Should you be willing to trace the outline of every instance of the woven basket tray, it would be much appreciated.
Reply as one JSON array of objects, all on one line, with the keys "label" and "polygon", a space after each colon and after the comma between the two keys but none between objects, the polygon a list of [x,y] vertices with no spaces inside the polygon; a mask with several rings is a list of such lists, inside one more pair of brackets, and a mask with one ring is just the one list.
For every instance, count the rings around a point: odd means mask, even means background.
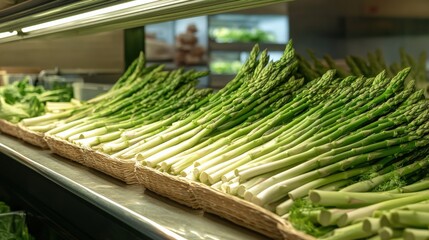
[{"label": "woven basket tray", "polygon": [[35,146],[39,147],[43,149],[49,149],[49,147],[47,143],[44,138],[44,133],[32,131],[25,127],[20,124],[18,124],[19,130],[19,134],[20,138],[24,140],[26,142]]},{"label": "woven basket tray", "polygon": [[73,144],[69,142],[55,137],[51,135],[45,135],[44,138],[52,152],[53,152],[61,156],[79,163],[84,165],[84,150],[78,146]]},{"label": "woven basket tray", "polygon": [[[237,224],[253,230],[274,239],[300,239],[309,240],[314,238],[296,230],[286,221],[274,214],[258,206],[243,200],[234,196],[231,196],[200,183],[180,177],[170,175],[148,167],[142,166],[135,166],[133,161],[133,170],[136,180],[150,190],[175,201],[195,209],[201,209],[207,212],[217,215]],[[120,172],[126,164],[126,171],[130,172],[131,163],[124,164],[125,162],[119,159],[114,159],[107,155],[90,150],[81,148],[66,141],[50,136],[45,136],[46,141],[53,152],[108,174],[125,182],[134,180],[127,179]]]},{"label": "woven basket tray", "polygon": [[89,149],[83,149],[84,153],[84,164],[89,167],[93,168],[120,180],[128,184],[137,184],[138,182],[135,172],[135,160],[125,160],[121,159],[113,158],[106,154]]},{"label": "woven basket tray", "polygon": [[314,238],[296,230],[285,220],[263,208],[234,196],[231,196],[200,183],[183,178],[174,176],[158,171],[154,169],[142,166],[136,166],[136,173],[138,181],[149,189],[159,194],[178,202],[196,209],[202,209],[206,212],[215,214],[237,224],[253,230],[274,239],[298,239],[309,240]]},{"label": "woven basket tray", "polygon": [[196,198],[190,181],[186,179],[170,175],[153,169],[148,167],[142,166],[136,166],[136,170],[135,173],[140,184],[144,185],[148,189],[168,198],[185,205],[195,209],[202,209]]},{"label": "woven basket tray", "polygon": [[6,120],[0,119],[0,131],[4,133],[12,136],[18,138],[20,138],[19,132],[20,134],[20,128],[19,130],[18,124],[15,124],[10,122]]},{"label": "woven basket tray", "polygon": [[209,212],[222,217],[237,224],[253,230],[275,239],[314,239],[314,238],[298,231],[293,228],[290,223],[282,219],[275,214],[263,208],[234,196],[226,194],[201,183],[193,182],[192,185],[195,196],[205,212]]}]

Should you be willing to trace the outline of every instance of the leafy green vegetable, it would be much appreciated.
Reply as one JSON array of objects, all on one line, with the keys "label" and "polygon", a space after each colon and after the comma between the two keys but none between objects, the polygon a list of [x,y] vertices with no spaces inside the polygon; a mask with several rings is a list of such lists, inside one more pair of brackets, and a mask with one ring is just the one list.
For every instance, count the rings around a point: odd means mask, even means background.
[{"label": "leafy green vegetable", "polygon": [[271,34],[259,29],[252,29],[228,28],[222,27],[220,28],[216,28],[211,31],[211,36],[215,41],[220,42],[274,42],[275,38],[273,34]]},{"label": "leafy green vegetable", "polygon": [[235,74],[238,72],[242,65],[240,61],[223,61],[217,60],[219,61],[214,61],[210,63],[210,70],[213,72],[211,73],[222,74]]},{"label": "leafy green vegetable", "polygon": [[3,202],[0,202],[0,239],[5,240],[30,240],[34,238],[29,234],[28,229],[26,225],[26,216],[24,212],[19,211],[15,212],[11,212],[10,207]]},{"label": "leafy green vegetable", "polygon": [[15,104],[8,104],[6,101],[5,97],[0,96],[0,118],[5,119],[11,122],[18,122],[20,119],[30,117],[29,113],[27,111],[29,110],[27,105],[19,103]]},{"label": "leafy green vegetable", "polygon": [[18,122],[22,119],[41,115],[46,112],[44,105],[48,102],[68,102],[72,97],[72,92],[68,88],[51,90],[46,90],[41,86],[35,86],[31,85],[28,78],[24,78],[23,80],[14,82],[12,84],[0,87],[0,118],[13,122]]},{"label": "leafy green vegetable", "polygon": [[387,191],[395,189],[402,187],[406,185],[406,183],[399,174],[393,174],[391,178],[387,181],[379,185],[372,191],[377,192]]},{"label": "leafy green vegetable", "polygon": [[11,212],[10,211],[10,207],[3,202],[0,202],[0,214],[3,213]]},{"label": "leafy green vegetable", "polygon": [[289,214],[288,219],[296,229],[312,235],[316,237],[320,237],[325,235],[335,228],[331,226],[325,227],[319,224],[313,222],[311,218],[309,213],[315,210],[321,210],[325,208],[317,206],[307,199],[300,199],[296,201],[295,200],[292,206]]}]

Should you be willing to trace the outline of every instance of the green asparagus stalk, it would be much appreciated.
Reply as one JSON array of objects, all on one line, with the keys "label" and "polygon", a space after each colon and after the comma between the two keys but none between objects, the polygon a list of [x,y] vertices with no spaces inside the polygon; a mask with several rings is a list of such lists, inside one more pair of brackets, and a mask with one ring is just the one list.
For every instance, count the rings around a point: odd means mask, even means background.
[{"label": "green asparagus stalk", "polygon": [[[385,201],[392,199],[397,199],[416,195],[416,193],[399,193],[377,192],[345,192],[329,191],[315,190],[311,190],[309,195],[310,199],[313,203],[318,205],[335,207],[344,208],[357,208],[366,206]],[[427,190],[418,192],[421,194],[428,194],[429,190]]]},{"label": "green asparagus stalk", "polygon": [[353,211],[343,214],[338,221],[337,225],[341,227],[341,226],[345,226],[356,220],[371,216],[374,211],[379,210],[386,210],[394,208],[403,205],[411,204],[429,199],[429,194],[421,194],[417,193],[403,198],[389,200],[371,205],[361,208],[359,208]]},{"label": "green asparagus stalk", "polygon": [[429,213],[410,210],[395,210],[391,212],[392,216],[391,220],[393,224],[405,226],[413,228],[427,228],[429,225]]},{"label": "green asparagus stalk", "polygon": [[421,240],[428,239],[429,234],[429,230],[425,229],[419,229],[409,228],[405,228],[403,234],[403,238],[406,240]]},{"label": "green asparagus stalk", "polygon": [[379,230],[379,234],[381,238],[381,239],[385,240],[386,239],[391,239],[395,238],[400,237],[403,235],[403,231],[401,230],[387,227],[383,227]]}]

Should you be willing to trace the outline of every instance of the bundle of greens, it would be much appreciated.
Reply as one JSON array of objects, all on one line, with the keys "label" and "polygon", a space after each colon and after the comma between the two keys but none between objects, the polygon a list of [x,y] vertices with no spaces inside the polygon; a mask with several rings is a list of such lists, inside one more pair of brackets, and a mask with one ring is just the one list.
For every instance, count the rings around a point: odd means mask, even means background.
[{"label": "bundle of greens", "polygon": [[41,115],[45,113],[45,104],[48,102],[67,102],[71,100],[72,96],[69,90],[65,89],[46,90],[41,86],[35,86],[31,85],[28,78],[24,79],[13,83],[12,84],[0,87],[0,118],[16,123],[23,119]]},{"label": "bundle of greens", "polygon": [[14,239],[29,240],[34,239],[28,232],[25,220],[25,213],[21,212],[11,212],[10,208],[4,203],[0,201],[0,239]]},{"label": "bundle of greens", "polygon": [[220,27],[214,29],[210,31],[210,38],[217,42],[223,43],[226,42],[276,42],[275,36],[271,33],[258,29],[248,29],[232,28]]}]

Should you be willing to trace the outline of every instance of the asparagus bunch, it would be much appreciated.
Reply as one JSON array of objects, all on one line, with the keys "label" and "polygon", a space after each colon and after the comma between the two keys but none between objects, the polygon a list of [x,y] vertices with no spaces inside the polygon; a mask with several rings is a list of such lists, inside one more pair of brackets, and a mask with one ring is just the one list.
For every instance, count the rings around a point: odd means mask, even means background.
[{"label": "asparagus bunch", "polygon": [[[256,145],[260,145],[280,135],[281,131],[276,131],[262,137],[265,134],[306,109],[324,96],[318,94],[325,89],[333,89],[329,84],[332,79],[332,72],[327,73],[319,84],[307,84],[307,90],[300,90],[306,80],[296,78],[298,65],[291,43],[289,43],[282,58],[275,62],[270,62],[266,51],[260,52],[257,46],[253,49],[249,59],[233,80],[223,89],[215,94],[201,97],[194,93],[185,95],[178,90],[166,101],[160,103],[160,96],[164,96],[168,89],[174,89],[174,82],[160,80],[161,72],[155,68],[144,77],[146,82],[168,82],[164,85],[146,84],[144,88],[125,99],[121,94],[120,100],[98,101],[89,109],[100,109],[101,111],[90,117],[77,117],[62,126],[49,131],[47,133],[102,152],[109,153],[114,157],[130,159],[137,158],[142,164],[178,174],[198,177],[198,171],[222,161],[222,154],[244,144],[247,147],[241,147],[232,153],[235,157]],[[130,121],[129,113],[133,108],[147,115],[137,121]],[[129,110],[120,112],[111,110],[117,103]],[[136,102],[136,99],[143,99],[140,103],[130,107],[129,101]],[[149,104],[147,108],[142,107],[151,100],[156,100],[157,105]],[[294,94],[300,95],[295,102],[290,102]],[[202,165],[198,168],[193,168],[195,162]],[[200,158],[203,154],[215,158]],[[319,97],[309,99],[312,94]],[[118,88],[113,91],[120,91],[124,88]],[[177,76],[175,72],[168,76]],[[267,125],[262,124],[269,120]]]},{"label": "asparagus bunch", "polygon": [[[350,193],[351,199],[367,201],[367,205],[363,207],[354,209],[351,206],[346,209],[330,208],[321,210],[317,210],[313,213],[316,224],[319,224],[325,227],[335,225],[340,226],[325,235],[321,239],[359,239],[363,238],[388,239],[401,237],[407,239],[424,239],[428,237],[428,226],[429,220],[428,203],[428,189],[419,192],[392,194],[389,198],[386,193]],[[323,198],[331,193],[317,190],[317,196]],[[386,195],[384,200],[382,200],[382,195]]]},{"label": "asparagus bunch", "polygon": [[[279,200],[297,187],[323,176],[328,176],[366,162],[376,160],[385,156],[409,151],[428,142],[423,137],[426,132],[421,124],[427,120],[427,112],[423,112],[426,100],[416,100],[421,98],[421,92],[413,93],[413,87],[411,83],[405,88],[401,90],[399,82],[403,81],[407,71],[400,72],[384,89],[376,85],[386,82],[382,73],[374,79],[375,84],[367,87],[363,86],[363,90],[361,94],[352,87],[346,87],[347,91],[357,95],[339,103],[335,97],[319,104],[318,106],[304,114],[305,118],[298,116],[299,121],[284,125],[290,128],[284,133],[288,138],[281,142],[271,142],[261,150],[257,149],[253,151],[260,153],[271,147],[270,151],[253,160],[250,164],[241,165],[235,172],[238,176],[242,188],[245,187],[244,198],[261,205],[272,203]],[[259,175],[274,172],[279,169],[286,169],[263,182],[247,188],[244,183]],[[371,92],[371,88],[378,92],[378,96],[371,99],[365,98]],[[348,92],[343,89],[338,89],[338,99]],[[418,135],[408,137],[407,133],[418,130]],[[398,145],[386,152],[385,147]],[[251,153],[244,157],[252,157]],[[403,125],[410,122],[410,126]],[[359,174],[358,170],[352,174]]]},{"label": "asparagus bunch", "polygon": [[[132,88],[133,93],[124,92],[131,95],[124,100],[114,98],[110,100],[100,102],[90,108],[92,116],[86,116],[82,114],[79,118],[74,117],[74,119],[61,126],[48,131],[47,133],[86,147],[98,146],[99,149],[103,149],[100,144],[121,138],[124,129],[137,128],[142,125],[146,126],[159,122],[166,118],[171,117],[179,119],[186,115],[192,109],[197,107],[196,104],[210,94],[211,90],[204,89],[200,90],[195,89],[196,79],[205,74],[191,71],[183,73],[181,70],[170,72],[161,72],[159,68],[154,70],[137,81],[146,82],[143,88],[136,90]],[[82,113],[88,112],[87,110]]]},{"label": "asparagus bunch", "polygon": [[[429,157],[425,156],[429,149],[425,148],[407,155],[401,158],[393,164],[381,169],[376,172],[371,172],[367,180],[361,180],[338,191],[320,190],[311,190],[308,198],[311,202],[310,207],[303,208],[299,206],[293,206],[292,212],[288,217],[296,226],[325,239],[358,239],[362,238],[387,239],[398,237],[403,237],[409,239],[416,239],[427,231],[428,224],[424,224],[426,214],[429,204],[429,181],[427,177],[427,171],[429,164]],[[302,218],[307,219],[312,224],[302,222]],[[397,182],[397,177],[403,180]],[[373,180],[374,184],[367,184]],[[320,230],[328,230],[323,232]]]},{"label": "asparagus bunch", "polygon": [[387,76],[392,77],[403,68],[411,67],[411,71],[406,81],[407,82],[415,79],[417,89],[423,89],[426,97],[429,96],[427,85],[428,87],[426,72],[426,62],[427,56],[426,52],[423,52],[416,58],[407,53],[404,48],[399,49],[400,57],[400,61],[391,63],[389,66],[384,59],[382,51],[378,49],[373,52],[368,52],[367,57],[362,57],[351,55],[344,58],[347,69],[345,69],[336,62],[334,61],[332,57],[328,55],[324,55],[322,60],[318,59],[313,52],[309,51],[309,55],[312,61],[312,63],[307,62],[304,57],[299,57],[302,62],[301,66],[305,68],[307,76],[313,76],[319,73],[324,72],[328,69],[336,69],[338,77],[345,77],[350,75],[371,77],[375,76],[382,71],[386,71]]},{"label": "asparagus bunch", "polygon": [[[179,122],[173,123],[173,126],[159,133],[154,137],[141,142],[114,155],[121,158],[131,158],[135,157],[140,160],[142,164],[153,167],[157,167],[166,171],[173,171],[177,173],[185,173],[184,169],[192,165],[199,156],[211,154],[212,157],[220,153],[221,147],[226,147],[226,143],[239,139],[242,144],[258,138],[270,128],[263,128],[255,130],[264,116],[274,117],[271,111],[289,106],[287,102],[294,90],[303,85],[303,79],[296,80],[293,76],[296,70],[297,63],[293,54],[293,50],[289,44],[282,59],[276,62],[270,62],[265,50],[258,58],[259,51],[256,46],[252,52],[251,56],[235,78],[222,90],[212,96],[196,111],[188,117]],[[273,123],[274,124],[292,116],[277,116]],[[253,136],[244,138],[245,134],[254,131]]]},{"label": "asparagus bunch", "polygon": [[[189,71],[185,72],[181,69],[169,72],[162,70],[162,66],[143,68],[144,57],[141,55],[135,64],[130,67],[119,81],[110,91],[103,95],[91,100],[86,104],[78,108],[59,114],[46,115],[35,119],[30,119],[22,123],[26,126],[36,122],[43,123],[54,121],[53,126],[44,124],[46,133],[62,138],[86,147],[96,146],[100,149],[102,143],[111,141],[120,138],[125,129],[153,123],[170,116],[180,119],[175,113],[184,109],[199,108],[194,104],[212,93],[209,89],[196,89],[195,86],[198,78],[208,73],[204,72]],[[33,129],[42,129],[35,125]],[[185,110],[182,115],[187,115]]]},{"label": "asparagus bunch", "polygon": [[145,59],[142,53],[140,55],[132,64],[113,87],[106,93],[96,97],[86,102],[81,103],[73,102],[72,106],[69,105],[65,106],[62,104],[59,106],[51,106],[51,108],[59,108],[64,111],[53,111],[37,117],[26,118],[19,123],[31,130],[44,133],[52,129],[86,115],[91,115],[91,107],[95,106],[97,103],[109,100],[115,97],[117,98],[127,91],[129,92],[136,87],[137,83],[136,79],[141,75],[151,71],[153,68],[144,68]]}]

